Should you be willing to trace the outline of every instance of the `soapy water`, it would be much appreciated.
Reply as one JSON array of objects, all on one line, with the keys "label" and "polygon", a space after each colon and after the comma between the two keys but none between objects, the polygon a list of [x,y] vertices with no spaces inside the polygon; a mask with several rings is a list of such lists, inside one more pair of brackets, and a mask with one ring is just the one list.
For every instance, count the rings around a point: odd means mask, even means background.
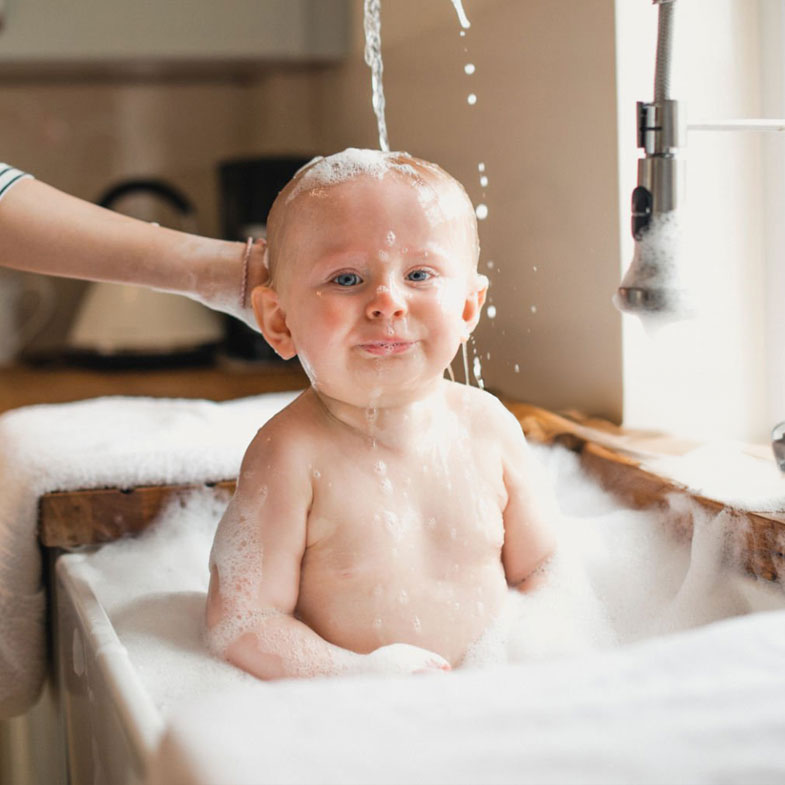
[{"label": "soapy water", "polygon": [[365,63],[371,68],[372,88],[372,106],[377,119],[380,150],[385,151],[390,151],[387,132],[385,114],[385,100],[383,86],[383,63],[381,49],[381,0],[364,0]]},{"label": "soapy water", "polygon": [[461,0],[452,0],[452,3],[458,16],[459,22],[464,31],[472,26],[471,25],[465,12]]},{"label": "soapy water", "polygon": [[[694,627],[734,615],[785,608],[785,597],[780,586],[749,578],[725,564],[738,550],[744,527],[728,513],[712,517],[695,508],[695,534],[691,544],[665,524],[667,517],[686,515],[689,502],[674,498],[670,512],[629,510],[587,478],[574,454],[560,447],[531,447],[553,481],[563,516],[558,526],[559,546],[544,587],[527,595],[511,591],[504,611],[468,652],[463,666],[476,667],[499,662],[522,662],[580,655]],[[221,690],[254,678],[210,655],[203,640],[203,618],[209,577],[207,563],[216,527],[229,501],[204,488],[170,504],[143,536],[110,543],[93,552],[69,557],[85,560],[91,583],[150,695],[165,715],[195,693]],[[308,651],[291,652],[307,664]]]}]

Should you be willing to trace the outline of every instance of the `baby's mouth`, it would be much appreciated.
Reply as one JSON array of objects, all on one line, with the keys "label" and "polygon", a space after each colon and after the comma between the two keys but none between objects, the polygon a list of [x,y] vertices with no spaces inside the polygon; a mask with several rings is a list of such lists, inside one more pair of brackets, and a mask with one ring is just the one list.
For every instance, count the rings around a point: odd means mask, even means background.
[{"label": "baby's mouth", "polygon": [[385,356],[406,353],[415,343],[411,341],[374,341],[358,345],[360,350],[369,354],[377,356]]}]

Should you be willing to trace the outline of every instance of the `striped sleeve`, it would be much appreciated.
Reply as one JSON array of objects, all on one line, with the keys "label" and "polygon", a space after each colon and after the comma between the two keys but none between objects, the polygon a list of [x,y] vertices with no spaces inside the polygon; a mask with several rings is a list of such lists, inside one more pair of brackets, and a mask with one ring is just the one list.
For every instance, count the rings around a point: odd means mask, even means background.
[{"label": "striped sleeve", "polygon": [[0,200],[13,186],[13,185],[23,179],[32,178],[32,175],[26,173],[4,163],[0,163]]}]

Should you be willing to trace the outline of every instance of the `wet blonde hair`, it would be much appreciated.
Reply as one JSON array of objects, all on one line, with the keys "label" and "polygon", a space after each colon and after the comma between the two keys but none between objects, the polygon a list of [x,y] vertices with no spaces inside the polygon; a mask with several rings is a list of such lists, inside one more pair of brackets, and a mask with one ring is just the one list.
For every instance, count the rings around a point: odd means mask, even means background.
[{"label": "wet blonde hair", "polygon": [[[275,288],[284,228],[293,203],[304,194],[325,197],[330,188],[358,177],[372,177],[381,180],[388,174],[409,179],[417,189],[424,208],[445,220],[464,212],[469,219],[469,231],[475,269],[479,256],[479,243],[476,218],[473,206],[461,183],[436,164],[415,157],[405,152],[389,152],[349,148],[341,152],[325,157],[317,157],[301,168],[277,196],[269,213],[267,223],[267,246],[266,261],[269,273],[268,286]],[[442,198],[445,186],[453,199],[447,202]]]}]

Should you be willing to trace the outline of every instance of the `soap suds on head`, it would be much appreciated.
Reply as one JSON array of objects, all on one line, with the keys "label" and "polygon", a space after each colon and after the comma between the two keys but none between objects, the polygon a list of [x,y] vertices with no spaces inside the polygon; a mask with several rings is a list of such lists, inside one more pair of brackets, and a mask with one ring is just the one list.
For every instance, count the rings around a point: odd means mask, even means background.
[{"label": "soap suds on head", "polygon": [[410,157],[404,152],[388,152],[377,150],[353,148],[348,148],[343,151],[326,157],[317,156],[301,168],[295,175],[295,184],[286,196],[286,203],[293,201],[300,193],[322,187],[327,188],[363,175],[381,180],[385,175],[394,170],[412,177],[417,177],[418,173],[412,165],[404,161],[403,157]]},{"label": "soap suds on head", "polygon": [[289,204],[304,192],[319,198],[326,197],[329,188],[344,183],[361,176],[382,180],[386,175],[397,174],[411,180],[417,189],[418,198],[432,225],[462,217],[471,206],[463,187],[442,169],[435,164],[416,158],[405,152],[391,152],[367,149],[350,148],[326,157],[316,157],[297,172],[285,197],[285,204]]}]

